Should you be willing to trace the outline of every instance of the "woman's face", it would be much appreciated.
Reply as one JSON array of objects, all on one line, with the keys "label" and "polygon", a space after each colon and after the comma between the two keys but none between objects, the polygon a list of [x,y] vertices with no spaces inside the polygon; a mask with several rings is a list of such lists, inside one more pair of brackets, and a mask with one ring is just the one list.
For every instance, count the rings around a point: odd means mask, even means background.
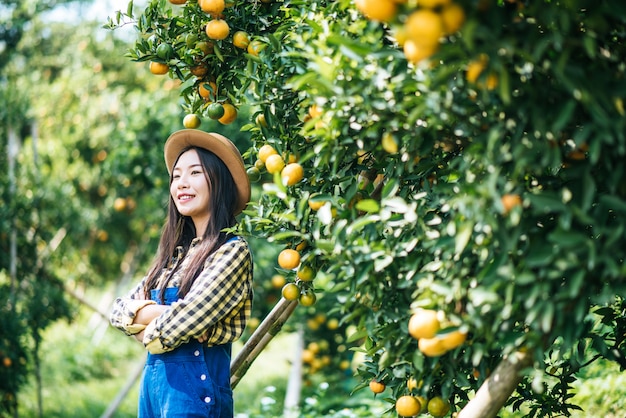
[{"label": "woman's face", "polygon": [[172,174],[172,181],[170,187],[170,193],[178,210],[182,215],[190,217],[195,224],[197,237],[201,237],[205,230],[208,224],[209,214],[209,188],[204,169],[196,150],[191,149],[181,154],[173,169]]}]

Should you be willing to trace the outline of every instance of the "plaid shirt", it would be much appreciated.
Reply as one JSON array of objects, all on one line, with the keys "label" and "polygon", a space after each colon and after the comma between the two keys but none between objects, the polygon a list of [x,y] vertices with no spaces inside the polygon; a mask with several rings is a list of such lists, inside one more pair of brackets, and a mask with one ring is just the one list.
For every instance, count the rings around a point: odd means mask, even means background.
[{"label": "plaid shirt", "polygon": [[[169,309],[151,322],[145,329],[143,342],[147,349],[154,354],[169,351],[188,341],[199,337],[208,331],[208,345],[216,345],[235,341],[240,337],[251,314],[252,298],[252,259],[247,242],[241,238],[236,238],[225,243],[207,258],[204,269],[195,280],[188,294],[183,298],[172,304]],[[143,299],[145,278],[125,297],[116,299],[110,317],[110,321],[112,325],[130,335],[140,332],[144,327],[133,323],[134,317],[140,308],[155,302]],[[180,279],[197,247],[193,244],[174,276],[169,286],[178,286]],[[169,270],[165,270],[161,276],[162,280]]]}]

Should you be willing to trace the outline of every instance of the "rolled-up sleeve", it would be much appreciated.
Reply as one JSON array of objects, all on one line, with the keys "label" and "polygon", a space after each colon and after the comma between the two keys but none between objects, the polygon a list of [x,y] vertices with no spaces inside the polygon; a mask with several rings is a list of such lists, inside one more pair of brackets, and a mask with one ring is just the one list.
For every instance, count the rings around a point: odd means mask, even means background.
[{"label": "rolled-up sleeve", "polygon": [[143,342],[147,349],[154,354],[170,351],[193,338],[197,338],[208,332],[208,344],[213,345],[235,341],[241,336],[251,312],[252,292],[252,261],[247,243],[242,239],[236,239],[223,245],[207,259],[203,270],[196,279],[189,292],[185,297],[172,304],[170,309],[153,320],[145,329]]},{"label": "rolled-up sleeve", "polygon": [[144,289],[145,277],[138,285],[125,296],[116,298],[110,313],[109,320],[112,326],[122,331],[127,335],[133,335],[143,331],[146,325],[138,324],[134,324],[134,320],[138,311],[144,307],[151,304],[155,304],[155,302],[144,298],[143,287]]}]

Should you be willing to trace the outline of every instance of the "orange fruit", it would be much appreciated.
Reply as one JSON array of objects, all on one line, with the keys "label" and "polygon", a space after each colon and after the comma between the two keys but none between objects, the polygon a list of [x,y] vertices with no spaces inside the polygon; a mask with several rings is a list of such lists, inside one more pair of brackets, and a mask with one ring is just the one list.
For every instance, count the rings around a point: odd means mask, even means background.
[{"label": "orange fruit", "polygon": [[372,392],[376,394],[382,393],[386,388],[385,384],[374,379],[372,379],[369,384],[369,387]]},{"label": "orange fruit", "polygon": [[264,127],[268,127],[267,121],[265,115],[263,114],[258,114],[256,117],[255,121],[257,124],[258,125]]},{"label": "orange fruit", "polygon": [[467,337],[467,333],[459,330],[456,330],[451,332],[437,336],[440,340],[443,347],[447,350],[451,350],[461,345],[465,342]]},{"label": "orange fruit", "polygon": [[224,11],[225,7],[225,0],[199,0],[199,5],[202,10],[206,13],[213,15],[218,15]]},{"label": "orange fruit", "polygon": [[115,211],[120,212],[125,210],[127,206],[127,202],[125,198],[119,197],[114,200],[113,207]]},{"label": "orange fruit", "polygon": [[431,8],[431,9],[447,5],[451,3],[451,0],[418,0],[418,6],[421,7],[427,8]]},{"label": "orange fruit", "polygon": [[261,177],[261,173],[259,169],[255,166],[250,166],[246,171],[250,181],[253,182],[257,182]]},{"label": "orange fruit", "polygon": [[169,66],[166,64],[154,61],[151,61],[149,65],[149,69],[152,74],[159,75],[163,75],[168,73],[169,71]]},{"label": "orange fruit", "polygon": [[198,86],[198,92],[203,99],[215,100],[217,92],[217,84],[213,81],[201,81]]},{"label": "orange fruit", "polygon": [[418,348],[425,356],[432,357],[437,357],[443,355],[447,351],[443,345],[441,339],[435,337],[433,338],[420,338],[418,341]]},{"label": "orange fruit", "polygon": [[369,19],[374,21],[387,22],[391,21],[396,16],[398,9],[397,4],[391,0],[356,0],[355,3],[356,7]]},{"label": "orange fruit", "polygon": [[259,150],[258,152],[258,156],[259,160],[265,163],[267,159],[270,155],[274,155],[278,153],[277,152],[272,146],[268,144],[264,144]]},{"label": "orange fruit", "polygon": [[280,173],[285,166],[283,158],[278,154],[274,154],[267,157],[265,162],[265,166],[267,170],[270,174]]},{"label": "orange fruit", "polygon": [[286,277],[281,274],[276,274],[272,276],[271,281],[272,287],[277,288],[281,288],[285,285],[286,281]]},{"label": "orange fruit", "polygon": [[420,412],[421,408],[419,401],[416,397],[409,395],[403,395],[396,400],[395,408],[399,416],[404,417],[412,417],[416,415]]},{"label": "orange fruit", "polygon": [[300,263],[300,254],[296,250],[290,249],[284,249],[279,253],[278,258],[278,263],[280,267],[284,269],[289,270],[296,268]]},{"label": "orange fruit", "polygon": [[205,76],[208,72],[208,68],[207,65],[203,64],[200,64],[190,67],[190,72],[197,77],[201,77]]},{"label": "orange fruit", "polygon": [[265,45],[260,41],[256,40],[252,40],[248,45],[247,47],[247,51],[250,55],[257,56],[258,56],[260,52],[264,49]]},{"label": "orange fruit", "polygon": [[185,4],[187,0],[169,0],[170,3],[176,5],[180,5]]},{"label": "orange fruit", "polygon": [[433,338],[440,329],[440,323],[437,317],[437,313],[435,310],[425,309],[420,309],[411,316],[408,326],[409,333],[414,339],[429,338]]},{"label": "orange fruit", "polygon": [[323,115],[323,109],[319,106],[316,104],[314,104],[309,107],[308,112],[310,116],[310,117],[314,118],[319,117]]},{"label": "orange fruit", "polygon": [[304,306],[311,306],[315,304],[316,302],[316,296],[314,292],[310,289],[305,289],[302,293],[299,298],[299,303]]},{"label": "orange fruit", "polygon": [[459,4],[455,3],[451,3],[446,5],[441,12],[441,16],[443,23],[444,30],[446,34],[451,34],[456,32],[462,27],[465,20],[465,13],[463,9]]},{"label": "orange fruit", "polygon": [[310,281],[314,280],[315,272],[311,266],[307,265],[300,265],[296,274],[299,279],[303,281]]},{"label": "orange fruit", "polygon": [[237,110],[233,104],[229,103],[225,103],[222,105],[224,109],[224,115],[220,118],[218,120],[221,124],[227,125],[231,123],[236,119],[237,115]]},{"label": "orange fruit", "polygon": [[430,57],[437,52],[438,48],[438,44],[432,45],[421,45],[413,40],[409,39],[404,42],[403,51],[405,56],[410,63],[416,64]]},{"label": "orange fruit", "polygon": [[466,71],[466,80],[471,83],[476,83],[480,75],[486,67],[488,59],[487,55],[481,54],[478,59],[471,61],[468,65]]},{"label": "orange fruit", "polygon": [[206,109],[207,114],[211,119],[216,120],[217,120],[224,116],[225,112],[224,106],[219,103],[215,102],[209,104]]},{"label": "orange fruit", "polygon": [[296,300],[300,297],[300,290],[296,284],[294,283],[288,283],[283,286],[281,293],[284,298],[291,301]]},{"label": "orange fruit", "polygon": [[197,114],[187,114],[183,119],[183,126],[188,129],[194,129],[198,128],[201,124],[201,120]]},{"label": "orange fruit", "polygon": [[434,417],[438,418],[447,415],[450,410],[450,403],[439,396],[431,398],[428,402],[428,412]]},{"label": "orange fruit", "polygon": [[501,201],[503,208],[504,214],[506,214],[515,207],[521,205],[522,201],[520,196],[516,194],[506,194],[501,197]]},{"label": "orange fruit", "polygon": [[407,38],[413,41],[418,45],[426,47],[432,47],[438,44],[441,37],[444,33],[443,21],[440,15],[429,9],[418,9],[410,14],[405,24]]},{"label": "orange fruit", "polygon": [[302,166],[298,163],[289,163],[283,168],[281,172],[281,176],[283,183],[288,186],[292,186],[298,183],[303,179],[304,173]]},{"label": "orange fruit", "polygon": [[228,24],[225,20],[219,19],[213,19],[206,24],[205,32],[210,39],[219,40],[225,39],[229,35],[230,29]]},{"label": "orange fruit", "polygon": [[243,31],[238,31],[233,34],[233,45],[238,48],[245,50],[247,50],[247,48],[250,43],[250,39],[248,33],[247,33]]}]

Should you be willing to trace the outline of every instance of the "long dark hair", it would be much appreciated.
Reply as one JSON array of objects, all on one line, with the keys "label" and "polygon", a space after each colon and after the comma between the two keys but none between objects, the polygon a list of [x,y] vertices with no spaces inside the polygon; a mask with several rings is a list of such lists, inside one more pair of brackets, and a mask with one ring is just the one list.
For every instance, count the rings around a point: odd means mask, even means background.
[{"label": "long dark hair", "polygon": [[[197,147],[188,147],[181,151],[174,166],[182,154],[189,150],[193,149],[197,151],[208,184],[209,196],[209,209],[211,213],[207,227],[195,253],[180,281],[178,294],[181,298],[188,293],[194,281],[203,269],[206,259],[229,238],[228,234],[222,230],[233,226],[235,222],[234,212],[237,201],[237,189],[231,174],[221,159],[211,152],[205,149]],[[168,215],[162,231],[158,251],[145,283],[145,297],[150,299],[150,290],[156,288],[163,269],[167,268],[175,255],[177,247],[182,247],[185,255],[196,235],[195,227],[191,218],[180,214],[171,195],[169,196]],[[168,283],[181,263],[177,263],[171,270],[161,288],[161,300]],[[172,175],[170,175],[170,186],[172,182]]]}]

